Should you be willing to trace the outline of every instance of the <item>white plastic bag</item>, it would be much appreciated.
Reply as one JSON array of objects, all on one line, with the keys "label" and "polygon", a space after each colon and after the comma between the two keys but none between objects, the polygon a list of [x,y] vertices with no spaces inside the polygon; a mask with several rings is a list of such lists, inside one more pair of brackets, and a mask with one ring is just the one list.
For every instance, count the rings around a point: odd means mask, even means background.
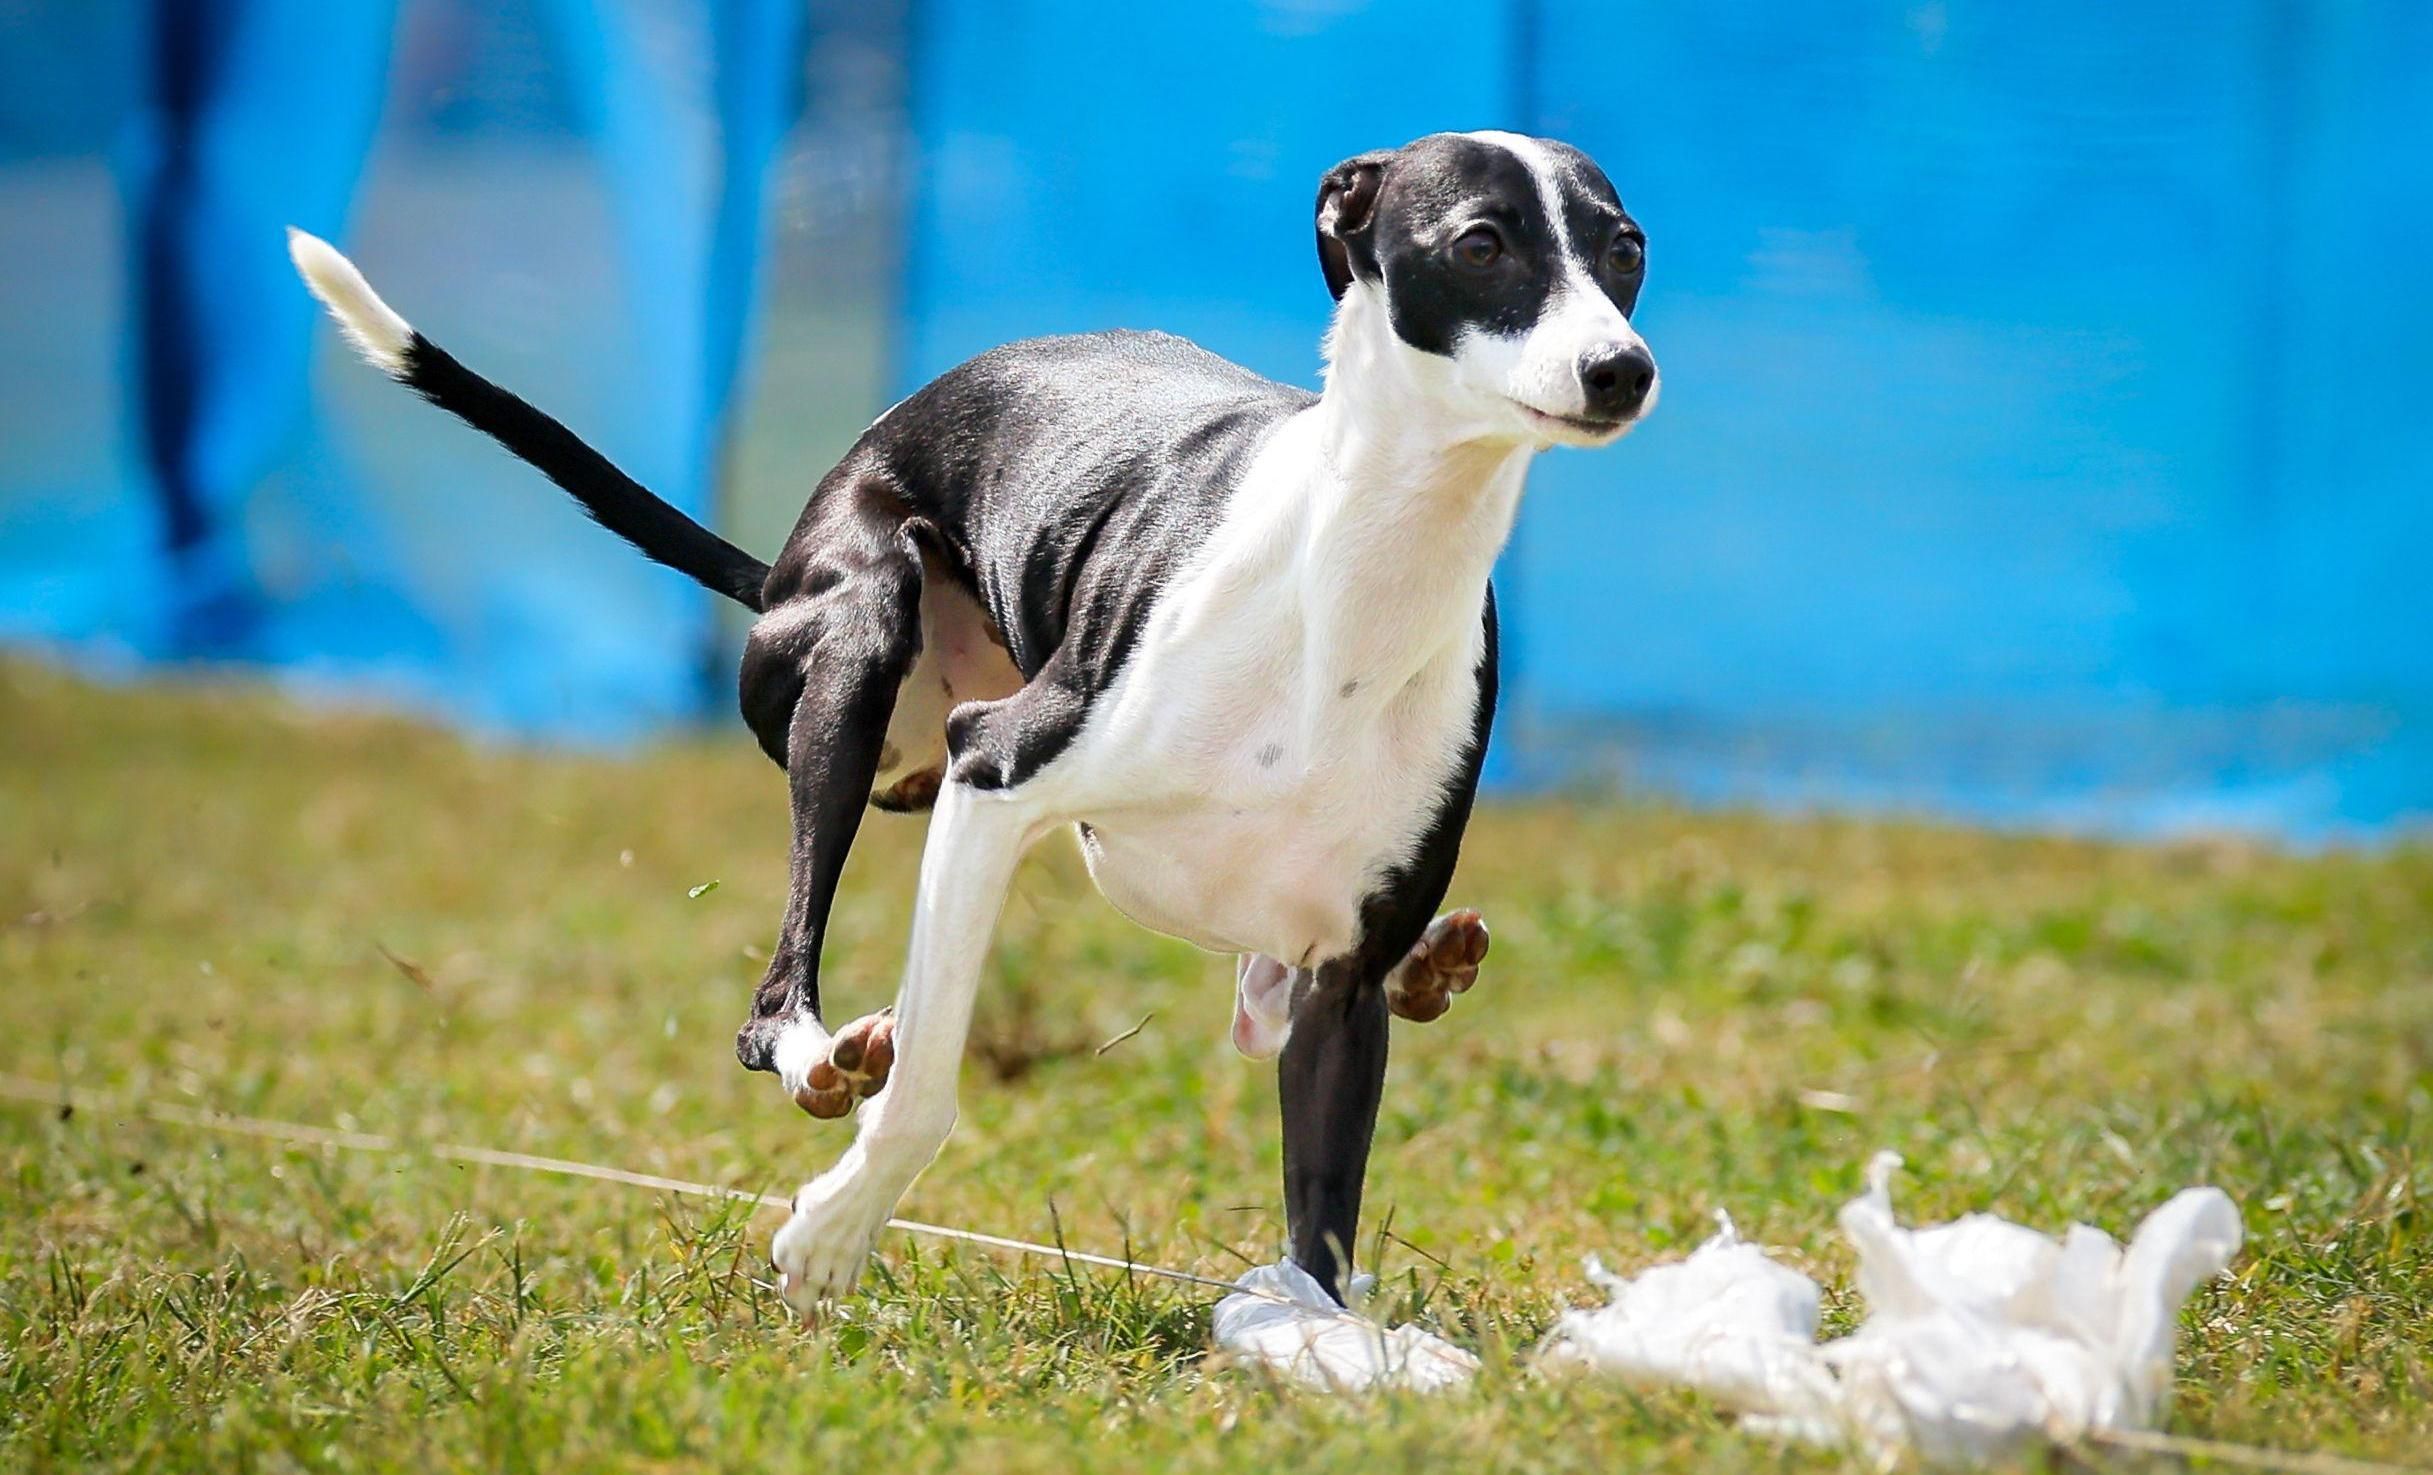
[{"label": "white plastic bag", "polygon": [[2243,1238],[2236,1208],[2217,1188],[2186,1189],[2147,1218],[2125,1254],[2101,1231],[2074,1224],[2058,1239],[1983,1213],[1937,1227],[1906,1231],[1893,1219],[1888,1182],[1899,1158],[1881,1153],[1870,1166],[1868,1192],[1842,1210],[1840,1224],[1859,1256],[1858,1283],[1870,1315],[1852,1336],[1814,1345],[1815,1284],[1738,1239],[1729,1225],[1686,1261],[1619,1281],[1592,1261],[1589,1274],[1612,1293],[1608,1306],[1566,1313],[1548,1339],[1549,1360],[1585,1364],[1641,1383],[1697,1389],[1770,1430],[1819,1441],[1850,1440],[1885,1456],[1910,1448],[1932,1462],[1982,1461],[2041,1437],[2065,1441],[2089,1430],[2150,1428],[2168,1394],[2178,1311],[2198,1283],[2226,1268]]},{"label": "white plastic bag", "polygon": [[[1307,1271],[1287,1260],[1247,1272],[1235,1283],[1242,1289],[1220,1300],[1211,1320],[1214,1339],[1223,1349],[1316,1389],[1342,1393],[1388,1388],[1432,1391],[1468,1382],[1480,1366],[1477,1357],[1412,1324],[1388,1328],[1337,1305]],[[1356,1306],[1375,1282],[1363,1275],[1350,1283],[1350,1298]]]},{"label": "white plastic bag", "polygon": [[1859,1285],[1871,1312],[1858,1331],[1822,1350],[1840,1377],[1852,1425],[1872,1444],[1910,1444],[1931,1459],[1988,1459],[2038,1435],[2065,1441],[2091,1429],[2144,1429],[2160,1414],[2169,1389],[2179,1309],[2198,1284],[2227,1267],[2244,1237],[2234,1204],[2217,1188],[2186,1189],[2147,1217],[2125,1254],[2106,1233],[2072,1224],[2059,1240],[1980,1213],[1937,1228],[1905,1231],[1894,1222],[1888,1180],[1899,1159],[1884,1153],[1871,1165],[1869,1192],[1843,1209],[1840,1223],[1860,1256]]},{"label": "white plastic bag", "polygon": [[1719,1214],[1720,1230],[1682,1263],[1654,1267],[1631,1279],[1614,1276],[1591,1256],[1586,1275],[1612,1297],[1605,1307],[1564,1312],[1541,1347],[1546,1363],[1583,1365],[1643,1387],[1690,1386],[1737,1409],[1760,1410],[1796,1424],[1813,1422],[1820,1437],[1834,1431],[1838,1387],[1816,1354],[1820,1291],[1810,1278],[1768,1259],[1761,1248],[1742,1242],[1728,1216]]}]

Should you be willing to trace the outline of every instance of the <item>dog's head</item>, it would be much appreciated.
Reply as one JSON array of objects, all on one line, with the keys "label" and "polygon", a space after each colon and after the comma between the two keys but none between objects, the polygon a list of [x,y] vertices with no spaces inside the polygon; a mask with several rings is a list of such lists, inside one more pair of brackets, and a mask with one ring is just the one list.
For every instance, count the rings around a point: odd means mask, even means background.
[{"label": "dog's head", "polygon": [[1604,445],[1621,436],[1654,406],[1659,377],[1648,347],[1629,321],[1645,276],[1645,238],[1596,164],[1569,145],[1505,133],[1433,134],[1395,150],[1358,156],[1331,169],[1320,185],[1315,226],[1322,269],[1335,298],[1366,294],[1356,307],[1381,309],[1384,329],[1436,410],[1480,431],[1548,444]]}]

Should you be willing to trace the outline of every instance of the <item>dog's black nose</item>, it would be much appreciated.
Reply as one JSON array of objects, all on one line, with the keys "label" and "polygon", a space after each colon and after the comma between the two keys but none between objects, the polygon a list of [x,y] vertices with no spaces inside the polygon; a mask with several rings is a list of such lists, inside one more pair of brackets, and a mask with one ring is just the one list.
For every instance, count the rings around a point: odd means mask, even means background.
[{"label": "dog's black nose", "polygon": [[1618,422],[1633,416],[1644,403],[1655,379],[1655,365],[1644,347],[1613,345],[1589,350],[1578,364],[1588,418]]}]

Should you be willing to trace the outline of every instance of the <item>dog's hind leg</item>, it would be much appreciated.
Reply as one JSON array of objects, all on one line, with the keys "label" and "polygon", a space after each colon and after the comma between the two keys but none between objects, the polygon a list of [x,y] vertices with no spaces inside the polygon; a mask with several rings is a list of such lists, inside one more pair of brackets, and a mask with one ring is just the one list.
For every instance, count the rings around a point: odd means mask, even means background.
[{"label": "dog's hind leg", "polygon": [[1387,1063],[1388,1014],[1379,971],[1358,953],[1302,977],[1277,1071],[1282,1110],[1285,1201],[1292,1258],[1340,1301],[1342,1276],[1349,1271],[1370,1149]]},{"label": "dog's hind leg", "polygon": [[838,482],[822,489],[813,504],[817,535],[799,539],[778,567],[769,608],[747,639],[741,682],[743,712],[766,751],[786,768],[794,820],[789,893],[776,945],[736,1049],[747,1068],[774,1071],[797,1103],[815,1117],[841,1117],[886,1082],[892,1051],[892,1016],[870,1015],[831,1037],[822,1022],[818,974],[820,955],[836,885],[877,777],[899,688],[920,653],[923,568],[918,545],[889,489],[876,482]]}]

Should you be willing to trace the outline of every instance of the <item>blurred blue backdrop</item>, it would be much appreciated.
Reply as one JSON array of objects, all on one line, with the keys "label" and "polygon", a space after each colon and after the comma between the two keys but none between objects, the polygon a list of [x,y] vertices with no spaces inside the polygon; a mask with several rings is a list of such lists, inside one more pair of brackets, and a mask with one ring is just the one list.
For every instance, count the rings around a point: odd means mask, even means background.
[{"label": "blurred blue backdrop", "polygon": [[431,710],[480,731],[612,743],[728,711],[734,623],[677,576],[645,566],[491,447],[346,361],[287,272],[279,229],[290,221],[338,238],[409,318],[752,549],[772,552],[817,475],[892,397],[979,348],[1029,334],[1120,325],[1170,328],[1275,376],[1312,384],[1328,302],[1310,253],[1313,183],[1337,158],[1437,129],[1506,126],[1564,137],[1598,157],[1654,238],[1641,324],[1667,372],[1663,408],[1620,450],[1543,460],[1501,576],[1511,667],[1493,774],[1507,788],[1609,781],[1704,799],[1890,807],[2130,833],[2236,828],[2310,841],[2390,831],[2433,809],[2433,295],[2421,258],[2433,234],[2433,8],[2398,0],[1856,5],[1270,0],[1152,8],[1051,0],[891,0],[852,6],[753,0],[0,1],[0,636],[114,670],[174,661],[263,666],[299,689]]}]

